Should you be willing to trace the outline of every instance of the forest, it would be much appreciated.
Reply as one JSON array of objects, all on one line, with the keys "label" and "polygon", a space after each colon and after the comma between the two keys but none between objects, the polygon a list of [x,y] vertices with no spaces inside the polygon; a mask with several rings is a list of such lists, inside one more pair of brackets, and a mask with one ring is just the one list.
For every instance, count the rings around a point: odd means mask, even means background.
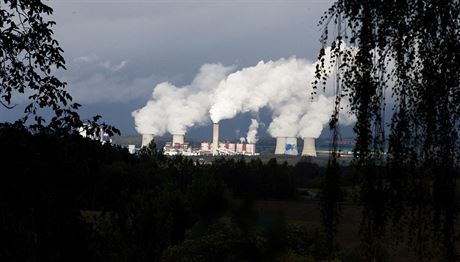
[{"label": "forest", "polygon": [[297,200],[302,198],[302,193],[296,190],[319,176],[323,170],[313,163],[305,162],[292,166],[276,162],[275,158],[264,164],[259,160],[236,160],[216,159],[213,164],[203,165],[183,157],[166,157],[156,148],[154,143],[140,151],[138,155],[130,155],[126,149],[74,135],[59,137],[41,133],[33,134],[23,127],[3,124],[0,128],[1,148],[9,153],[3,157],[7,172],[2,172],[0,187],[1,197],[1,237],[3,261],[209,261],[255,261],[276,259],[307,261],[328,258],[328,253],[320,229],[286,223],[281,214],[259,214],[252,204],[255,200]]}]

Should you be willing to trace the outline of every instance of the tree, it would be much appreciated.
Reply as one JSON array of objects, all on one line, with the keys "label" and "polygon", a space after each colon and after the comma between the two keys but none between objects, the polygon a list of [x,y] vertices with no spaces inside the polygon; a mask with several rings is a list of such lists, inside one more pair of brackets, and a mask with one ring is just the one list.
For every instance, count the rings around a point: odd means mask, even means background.
[{"label": "tree", "polygon": [[[65,69],[65,61],[62,55],[63,51],[59,46],[58,41],[53,38],[52,26],[56,23],[46,18],[53,14],[53,9],[45,4],[40,0],[0,0],[0,103],[5,109],[10,109],[16,106],[12,101],[21,94],[27,97],[28,104],[24,109],[24,115],[19,121],[24,124],[32,116],[35,122],[31,127],[42,130],[46,121],[39,113],[40,109],[52,109],[54,115],[47,126],[49,130],[69,132],[70,131],[76,132],[77,128],[84,125],[76,111],[81,105],[77,103],[73,103],[71,95],[66,91],[66,83],[58,79],[54,74],[58,69]],[[96,116],[86,126],[92,133],[97,127],[100,116]],[[109,133],[119,131],[104,124]]]},{"label": "tree", "polygon": [[[382,240],[390,220],[394,227],[401,228],[406,221],[409,225],[401,235],[407,234],[409,243],[422,259],[430,246],[438,247],[447,260],[454,260],[456,255],[455,247],[454,226],[457,213],[454,200],[455,192],[455,170],[458,166],[459,155],[460,75],[460,2],[456,0],[440,1],[428,0],[383,1],[365,0],[338,0],[326,13],[321,22],[324,27],[323,43],[327,44],[330,25],[335,24],[331,56],[337,69],[335,73],[340,82],[338,86],[340,93],[339,100],[344,97],[350,100],[352,109],[358,120],[354,130],[356,134],[355,162],[358,169],[365,176],[361,185],[364,210],[362,231],[368,245],[368,255],[372,257]],[[385,130],[386,96],[389,92],[395,100],[391,113],[390,132],[387,157],[383,153],[386,141]],[[318,87],[331,71],[323,64],[317,67],[317,81]],[[325,59],[324,48],[319,59]]]}]

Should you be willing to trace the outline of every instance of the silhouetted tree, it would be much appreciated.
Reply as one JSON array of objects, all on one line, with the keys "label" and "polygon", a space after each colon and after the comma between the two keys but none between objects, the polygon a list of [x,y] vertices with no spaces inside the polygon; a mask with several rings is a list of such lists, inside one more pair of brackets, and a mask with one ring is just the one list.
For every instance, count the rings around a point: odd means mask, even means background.
[{"label": "silhouetted tree", "polygon": [[[455,169],[458,165],[460,84],[460,4],[457,0],[443,1],[411,0],[407,1],[378,1],[338,0],[326,13],[321,22],[324,26],[323,43],[327,42],[330,23],[335,24],[331,55],[336,75],[340,80],[340,98],[347,97],[351,103],[351,111],[357,115],[357,122],[354,129],[356,134],[355,165],[364,178],[361,184],[361,198],[364,208],[362,230],[368,259],[374,258],[383,244],[385,233],[390,221],[398,229],[400,237],[408,234],[409,245],[413,246],[420,259],[426,259],[428,253],[440,250],[446,260],[456,259],[454,226],[457,215],[455,203]],[[384,125],[387,94],[391,94],[395,101],[391,111],[392,115],[388,154],[384,163],[385,133]],[[331,70],[323,63],[317,67],[317,85],[322,86]],[[320,60],[325,61],[324,48],[320,54]]]},{"label": "silhouetted tree", "polygon": [[[95,116],[84,125],[77,112],[80,104],[73,102],[71,96],[66,89],[66,84],[55,76],[56,70],[65,69],[65,61],[62,55],[63,51],[59,46],[58,42],[53,36],[52,26],[56,23],[48,18],[53,13],[53,9],[39,0],[0,0],[0,103],[4,109],[11,109],[17,105],[12,103],[18,96],[25,96],[28,103],[24,109],[24,115],[19,121],[24,124],[33,115],[34,122],[31,128],[40,131],[51,131],[59,134],[73,132],[77,132],[80,127],[86,128],[88,133],[95,133],[101,124],[109,134],[120,133],[117,129],[109,125],[97,123],[101,116]],[[41,115],[39,110],[49,108],[54,114],[47,125],[45,125],[46,120]]]}]

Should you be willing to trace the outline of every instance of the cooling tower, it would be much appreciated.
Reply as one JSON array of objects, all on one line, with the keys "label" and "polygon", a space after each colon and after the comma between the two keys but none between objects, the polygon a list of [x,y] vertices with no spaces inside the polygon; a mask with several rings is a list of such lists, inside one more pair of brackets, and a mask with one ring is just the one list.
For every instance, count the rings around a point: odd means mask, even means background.
[{"label": "cooling tower", "polygon": [[172,144],[173,146],[177,144],[181,144],[180,145],[184,144],[184,135],[180,134],[173,134],[172,139]]},{"label": "cooling tower", "polygon": [[290,137],[286,138],[286,143],[285,150],[284,154],[289,155],[298,155],[297,144],[297,138],[293,137]]},{"label": "cooling tower", "polygon": [[212,153],[214,155],[218,155],[218,151],[217,151],[219,144],[219,124],[217,123],[213,123],[213,136]]},{"label": "cooling tower", "polygon": [[152,141],[154,137],[153,134],[142,134],[142,142],[141,147],[148,146],[151,141]]},{"label": "cooling tower", "polygon": [[304,156],[311,156],[315,157],[317,156],[316,152],[315,143],[315,139],[310,137],[306,137],[308,138],[304,138],[304,145],[303,150],[301,155]]},{"label": "cooling tower", "polygon": [[276,143],[275,154],[280,155],[284,154],[285,153],[286,143],[286,137],[277,137],[276,139]]},{"label": "cooling tower", "polygon": [[131,144],[129,145],[128,146],[128,150],[130,154],[135,154],[136,150],[135,147],[136,146]]}]

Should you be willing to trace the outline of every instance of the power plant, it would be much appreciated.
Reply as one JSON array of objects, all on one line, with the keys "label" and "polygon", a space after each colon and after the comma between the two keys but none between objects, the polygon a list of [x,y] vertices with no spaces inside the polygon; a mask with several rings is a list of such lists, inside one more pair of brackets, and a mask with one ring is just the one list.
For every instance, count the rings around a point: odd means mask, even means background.
[{"label": "power plant", "polygon": [[213,123],[213,136],[212,149],[212,153],[214,156],[218,155],[219,141],[219,124],[217,123]]},{"label": "power plant", "polygon": [[[199,148],[193,148],[187,141],[186,143],[183,134],[172,134],[172,142],[166,142],[163,149],[165,155],[179,155],[190,156],[211,155],[215,156],[236,155],[243,155],[252,156],[259,155],[256,151],[255,143],[241,143],[219,142],[219,124],[214,122],[213,127],[213,137],[211,143],[207,142],[202,142]],[[153,139],[153,135],[149,134],[142,134],[142,147],[147,146]]]},{"label": "power plant", "polygon": [[288,155],[298,155],[297,144],[297,138],[293,137],[290,137],[286,138],[285,154]]},{"label": "power plant", "polygon": [[286,144],[286,137],[277,137],[276,140],[275,155],[283,155],[285,154]]},{"label": "power plant", "polygon": [[142,134],[142,140],[141,147],[143,147],[148,146],[153,139],[154,138],[153,134]]},{"label": "power plant", "polygon": [[[298,155],[297,142],[297,138],[293,137],[277,137],[276,140],[275,155],[294,155],[292,156]],[[302,152],[302,156],[313,156],[313,153],[308,154],[304,154],[304,152]],[[313,141],[313,150],[316,157],[316,153],[314,145],[314,140],[312,137]],[[311,151],[311,146],[308,146],[309,150]]]},{"label": "power plant", "polygon": [[[167,133],[172,134],[172,140],[165,145],[165,154],[207,154],[216,156],[231,154],[255,154],[258,128],[265,127],[268,134],[276,139],[275,155],[316,156],[315,139],[320,137],[324,126],[328,123],[336,101],[336,96],[327,91],[316,95],[312,83],[315,78],[317,61],[313,61],[292,57],[259,62],[255,65],[238,69],[218,63],[204,64],[190,83],[179,86],[167,81],[159,83],[153,88],[151,96],[144,106],[132,112],[137,132],[143,135],[143,147],[155,136],[162,136]],[[230,120],[241,114],[256,114],[266,109],[271,111],[271,122],[258,124],[258,119],[252,119],[245,137],[245,141],[224,143],[219,140],[219,123],[224,120]],[[190,128],[207,124],[211,119],[213,134],[209,142],[205,142],[198,148],[193,148],[185,140],[184,136]],[[341,110],[338,124],[349,125],[356,121],[356,117],[347,110]],[[298,139],[304,140],[304,148],[298,148]],[[348,108],[347,99],[341,101],[341,107]],[[330,83],[326,83],[328,89],[333,87]],[[261,152],[269,152],[265,149]]]},{"label": "power plant", "polygon": [[[173,134],[171,141],[165,143],[163,150],[165,155],[204,156],[204,155],[213,156],[243,155],[250,156],[260,155],[256,151],[255,143],[245,143],[243,138],[238,142],[234,143],[230,142],[223,142],[219,141],[219,123],[213,123],[213,127],[212,142],[201,142],[199,147],[194,148],[187,142],[185,142],[185,134]],[[299,155],[297,141],[297,137],[277,137],[276,140],[275,155],[288,155],[295,156]],[[316,157],[315,138],[309,137],[303,138],[304,144],[301,156],[309,156]],[[142,146],[147,146],[153,139],[153,135],[149,134],[142,134]]]},{"label": "power plant", "polygon": [[306,137],[305,139],[304,137],[304,145],[301,156],[310,156],[315,157],[317,156],[315,144],[315,139],[310,137]]},{"label": "power plant", "polygon": [[184,135],[182,134],[173,134],[172,141],[172,145],[176,145],[177,144],[181,145],[184,144]]},{"label": "power plant", "polygon": [[87,134],[89,133],[87,131],[91,128],[89,124],[87,122],[80,127],[79,126],[78,131],[81,136],[86,138],[86,137],[100,142],[103,144],[108,143],[106,142],[112,143],[112,139],[111,139],[109,134],[106,131],[103,126],[100,126],[98,132],[95,131],[91,134]]}]

